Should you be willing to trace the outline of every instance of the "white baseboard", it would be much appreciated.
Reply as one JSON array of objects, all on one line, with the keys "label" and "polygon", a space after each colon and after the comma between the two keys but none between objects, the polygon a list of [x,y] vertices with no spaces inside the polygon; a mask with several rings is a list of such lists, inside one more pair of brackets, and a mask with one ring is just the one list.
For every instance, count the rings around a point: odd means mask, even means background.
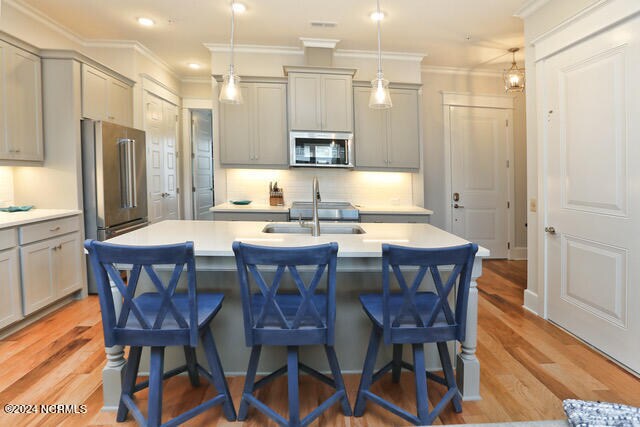
[{"label": "white baseboard", "polygon": [[527,260],[527,247],[514,247],[514,248],[510,250],[510,259],[513,260]]},{"label": "white baseboard", "polygon": [[524,302],[523,307],[527,310],[539,316],[538,309],[538,295],[528,289],[524,291]]}]

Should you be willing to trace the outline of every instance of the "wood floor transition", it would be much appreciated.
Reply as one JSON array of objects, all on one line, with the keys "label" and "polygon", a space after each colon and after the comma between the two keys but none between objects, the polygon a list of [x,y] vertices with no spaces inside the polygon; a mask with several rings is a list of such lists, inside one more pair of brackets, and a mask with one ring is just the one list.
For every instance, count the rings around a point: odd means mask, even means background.
[{"label": "wood floor transition", "polygon": [[[462,414],[455,414],[449,406],[435,423],[448,424],[563,419],[562,400],[568,398],[622,402],[640,407],[640,380],[619,367],[558,328],[523,309],[523,291],[526,285],[526,261],[487,261],[480,281],[478,358],[481,364],[481,402],[464,402]],[[86,404],[87,414],[50,415],[42,414],[0,414],[0,426],[63,426],[136,425],[131,419],[125,424],[115,424],[115,412],[100,412],[102,402],[101,371],[105,361],[102,333],[97,297],[93,296],[84,300],[75,302],[0,342],[0,404]],[[165,421],[213,394],[213,389],[203,387],[192,389],[186,377],[174,377],[165,384],[164,417]],[[343,416],[336,405],[313,424],[324,426],[375,426],[406,425],[402,420],[370,404],[363,418],[348,418]],[[374,391],[397,404],[415,410],[414,389],[411,373],[403,373],[400,385],[391,384],[390,375],[375,386]],[[301,380],[301,413],[305,413],[331,394],[329,389],[303,376]],[[286,410],[286,378],[281,378],[260,392],[258,397],[284,414]],[[238,426],[225,420],[218,407],[193,419],[188,425]],[[237,407],[244,377],[231,377],[228,382]],[[359,379],[358,375],[347,375],[345,379],[351,402],[354,402]],[[246,426],[273,425],[253,409]],[[429,381],[430,401],[436,402],[444,392],[443,387]],[[142,407],[146,407],[144,391],[138,396]]]}]

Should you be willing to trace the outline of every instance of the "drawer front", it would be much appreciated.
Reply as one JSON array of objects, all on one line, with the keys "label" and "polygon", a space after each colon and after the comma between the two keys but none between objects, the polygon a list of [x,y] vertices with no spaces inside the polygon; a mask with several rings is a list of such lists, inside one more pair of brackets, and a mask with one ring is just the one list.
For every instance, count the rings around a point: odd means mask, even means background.
[{"label": "drawer front", "polygon": [[20,227],[20,244],[22,245],[61,235],[66,234],[80,230],[80,218],[77,214],[76,216],[67,217],[54,220],[45,221],[27,225]]},{"label": "drawer front", "polygon": [[16,230],[15,228],[4,229],[0,230],[0,250],[5,250],[17,246],[18,242]]},{"label": "drawer front", "polygon": [[237,221],[280,222],[289,222],[289,217],[288,213],[283,213],[239,212],[238,213],[232,212],[214,212],[214,221]]},{"label": "drawer front", "polygon": [[360,222],[365,223],[430,223],[430,215],[418,215],[396,214],[360,214]]}]

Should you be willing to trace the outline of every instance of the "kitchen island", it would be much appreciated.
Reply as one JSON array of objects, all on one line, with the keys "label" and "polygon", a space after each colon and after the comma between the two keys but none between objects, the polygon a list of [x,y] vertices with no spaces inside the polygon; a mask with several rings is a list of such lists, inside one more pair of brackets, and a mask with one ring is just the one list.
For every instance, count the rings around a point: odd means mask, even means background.
[{"label": "kitchen island", "polygon": [[[244,374],[251,350],[245,346],[243,319],[232,242],[236,240],[251,244],[285,247],[293,247],[335,242],[339,244],[337,271],[337,288],[336,349],[343,373],[360,373],[365,356],[371,324],[359,305],[358,294],[365,292],[381,292],[381,244],[386,243],[418,247],[438,248],[466,244],[465,240],[428,224],[394,224],[374,223],[325,225],[327,231],[340,232],[339,227],[360,227],[359,234],[322,234],[318,237],[302,234],[265,233],[264,228],[275,223],[259,222],[193,221],[164,221],[109,240],[109,243],[142,246],[194,241],[198,284],[198,290],[222,292],[226,295],[223,307],[213,323],[213,331],[226,375]],[[480,367],[475,355],[477,330],[477,295],[476,280],[481,274],[483,257],[490,255],[487,249],[479,248],[473,269],[467,321],[467,335],[456,357],[458,383],[466,401],[480,399],[479,391]],[[122,347],[106,348],[107,362],[103,372],[105,409],[115,409],[119,400],[120,380],[126,362]],[[265,347],[259,370],[264,373],[280,367],[285,359],[281,349]],[[305,348],[300,357],[306,363],[322,370],[328,370],[322,355],[314,348]],[[172,353],[167,351],[165,370],[183,364],[181,348]],[[427,348],[428,369],[440,369],[435,350]],[[139,292],[145,291],[150,285],[140,282]],[[294,227],[296,223],[283,223],[283,227]],[[388,358],[390,349],[382,352]],[[140,372],[147,370],[143,364]],[[425,281],[427,287],[433,285]]]}]

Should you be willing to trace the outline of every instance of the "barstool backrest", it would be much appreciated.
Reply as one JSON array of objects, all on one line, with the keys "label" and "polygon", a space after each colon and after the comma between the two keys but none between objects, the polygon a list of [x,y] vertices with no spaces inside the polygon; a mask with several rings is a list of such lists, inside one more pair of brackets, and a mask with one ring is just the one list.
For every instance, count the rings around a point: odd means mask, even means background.
[{"label": "barstool backrest", "polygon": [[[478,249],[476,244],[471,243],[461,246],[431,249],[406,247],[386,244],[382,244],[383,260],[383,335],[386,344],[406,337],[419,342],[457,340],[464,341],[470,281],[475,255]],[[427,273],[431,275],[435,288],[426,313],[416,302],[416,295]],[[391,289],[391,271],[403,297],[402,305],[392,311],[390,303],[390,294],[395,291]],[[417,267],[417,273],[411,284],[408,284],[401,267]],[[454,312],[452,312],[448,298],[457,283],[457,287]],[[452,268],[446,282],[442,279],[440,267]]]},{"label": "barstool backrest", "polygon": [[[248,346],[260,344],[282,345],[321,344],[333,345],[336,309],[335,304],[336,271],[338,244],[334,243],[303,247],[271,247],[251,245],[235,241],[233,244],[240,284],[245,328],[245,338]],[[283,293],[280,286],[287,269],[298,291],[293,294]],[[309,284],[305,284],[298,270],[301,266],[316,267]],[[275,269],[273,280],[268,284],[259,268]],[[327,280],[326,294],[316,292],[326,270]],[[252,299],[259,298],[262,303],[259,311],[254,313]],[[252,296],[251,282],[255,283],[260,293]]]},{"label": "barstool backrest", "polygon": [[[198,326],[195,263],[193,242],[158,246],[123,246],[86,239],[84,247],[88,250],[92,268],[97,284],[106,346],[127,345],[128,338],[132,338],[141,345],[189,345],[196,348],[198,341]],[[161,300],[157,306],[149,307],[141,307],[134,299],[139,280],[143,272],[147,274]],[[174,295],[181,275],[186,266],[187,272],[187,286],[189,311],[188,320],[184,317],[172,299]],[[110,282],[114,283],[122,298],[122,307],[117,317]],[[164,283],[153,267],[161,265],[165,268],[172,268],[172,273],[168,283]],[[117,265],[126,266],[130,273],[126,282],[121,278]]]}]

